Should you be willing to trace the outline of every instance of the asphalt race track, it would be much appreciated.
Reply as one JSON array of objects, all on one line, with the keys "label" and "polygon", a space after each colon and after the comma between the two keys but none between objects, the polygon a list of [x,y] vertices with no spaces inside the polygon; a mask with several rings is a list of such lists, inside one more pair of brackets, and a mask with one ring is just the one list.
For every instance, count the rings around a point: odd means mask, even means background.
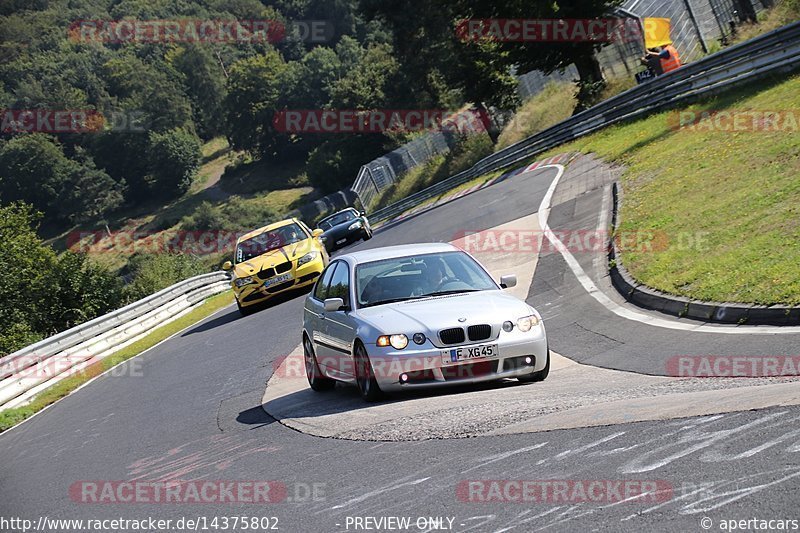
[{"label": "asphalt race track", "polygon": [[[371,439],[366,435],[332,439],[309,435],[278,422],[261,408],[265,385],[279,365],[299,344],[303,297],[301,293],[245,318],[231,306],[99,379],[20,426],[0,436],[0,515],[27,518],[160,518],[244,516],[277,517],[280,531],[365,531],[391,528],[356,528],[358,517],[411,517],[410,532],[434,529],[419,518],[440,517],[442,529],[456,531],[606,530],[611,531],[703,531],[701,519],[717,531],[723,519],[796,519],[800,471],[800,400],[791,380],[768,381],[791,391],[773,407],[694,416],[674,418],[539,431],[534,417],[505,422],[520,425],[503,434],[502,418],[484,420],[497,435],[432,433],[423,418],[408,417],[391,434],[409,438]],[[800,335],[766,333],[753,329],[749,335],[662,328],[618,317],[586,293],[559,253],[541,254],[527,299],[543,313],[553,351],[579,363],[662,380],[668,358],[684,354],[795,354],[800,352]],[[512,178],[391,226],[350,249],[427,241],[452,241],[465,232],[496,227],[536,213],[556,173],[552,167]],[[70,487],[84,480],[200,480],[275,480],[287,486],[287,500],[276,504],[220,503],[85,503],[70,497]],[[463,488],[475,480],[637,480],[661,487],[655,498],[583,502],[572,499],[529,502],[486,502]],[[556,192],[548,224],[553,228],[595,228],[609,176],[589,160],[569,164]],[[517,398],[538,385],[507,385],[433,396],[463,403],[462,417],[470,417],[470,402],[512,389]],[[353,407],[335,411],[343,420],[370,412],[354,403],[355,391],[338,386],[327,401]],[[590,253],[577,258],[594,282],[613,298]],[[558,390],[557,371],[543,384]],[[387,404],[402,409],[405,399],[400,397]],[[428,432],[421,441],[416,434],[418,424]],[[448,417],[438,417],[437,426],[448,425]]]}]

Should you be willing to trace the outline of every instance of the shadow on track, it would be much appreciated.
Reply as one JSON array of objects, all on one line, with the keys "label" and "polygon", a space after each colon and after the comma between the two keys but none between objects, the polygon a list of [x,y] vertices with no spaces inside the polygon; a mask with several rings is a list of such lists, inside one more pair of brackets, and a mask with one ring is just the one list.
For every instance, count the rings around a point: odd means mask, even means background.
[{"label": "shadow on track", "polygon": [[290,418],[308,418],[355,411],[377,405],[396,404],[400,407],[407,402],[419,399],[440,397],[445,396],[449,397],[484,391],[500,390],[521,386],[536,386],[536,384],[524,384],[514,379],[504,379],[504,380],[474,384],[455,385],[445,388],[412,390],[388,395],[382,400],[374,403],[365,402],[360,396],[356,386],[338,382],[335,388],[329,391],[315,392],[307,387],[269,401],[263,406],[265,410],[277,419]]},{"label": "shadow on track", "polygon": [[276,422],[276,419],[269,415],[262,409],[261,405],[255,406],[240,412],[236,418],[236,422],[241,424],[262,427]]},{"label": "shadow on track", "polygon": [[255,305],[251,315],[243,317],[237,309],[233,308],[229,311],[219,316],[201,323],[195,327],[183,333],[180,337],[185,337],[192,334],[208,331],[227,324],[237,320],[246,320],[250,319],[254,316],[258,316],[258,313],[304,296],[310,292],[311,287],[306,287],[279,294],[263,303]]}]

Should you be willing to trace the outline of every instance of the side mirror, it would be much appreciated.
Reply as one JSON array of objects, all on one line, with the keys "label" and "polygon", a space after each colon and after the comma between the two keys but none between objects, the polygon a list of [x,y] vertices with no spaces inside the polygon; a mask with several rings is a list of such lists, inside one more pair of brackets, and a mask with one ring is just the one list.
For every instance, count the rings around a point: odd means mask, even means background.
[{"label": "side mirror", "polygon": [[232,270],[233,266],[232,262],[230,261],[225,261],[222,265],[222,270],[227,271],[228,271]]},{"label": "side mirror", "polygon": [[344,302],[342,298],[328,298],[324,300],[324,310],[327,312],[334,312],[340,310],[344,306]]},{"label": "side mirror", "polygon": [[505,289],[505,288],[509,288],[513,287],[517,285],[517,278],[515,274],[505,275],[500,277],[500,286]]},{"label": "side mirror", "polygon": [[317,238],[321,236],[324,232],[322,229],[317,228],[312,231],[312,237]]}]

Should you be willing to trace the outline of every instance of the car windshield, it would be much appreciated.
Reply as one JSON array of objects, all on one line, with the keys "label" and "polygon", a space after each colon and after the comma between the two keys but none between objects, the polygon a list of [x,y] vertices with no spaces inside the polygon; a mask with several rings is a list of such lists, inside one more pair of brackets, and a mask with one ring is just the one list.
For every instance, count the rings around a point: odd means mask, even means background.
[{"label": "car windshield", "polygon": [[318,228],[324,231],[328,230],[335,226],[355,219],[356,215],[352,210],[348,210],[336,214],[329,217],[323,220],[318,223]]},{"label": "car windshield", "polygon": [[497,285],[481,266],[466,253],[458,251],[400,257],[361,264],[356,267],[356,289],[359,307],[365,307],[407,300],[424,298],[439,295],[498,289]]},{"label": "car windshield", "polygon": [[237,264],[242,262],[294,243],[307,239],[308,235],[298,224],[294,223],[271,230],[267,231],[241,242],[237,245],[235,257],[235,261]]}]

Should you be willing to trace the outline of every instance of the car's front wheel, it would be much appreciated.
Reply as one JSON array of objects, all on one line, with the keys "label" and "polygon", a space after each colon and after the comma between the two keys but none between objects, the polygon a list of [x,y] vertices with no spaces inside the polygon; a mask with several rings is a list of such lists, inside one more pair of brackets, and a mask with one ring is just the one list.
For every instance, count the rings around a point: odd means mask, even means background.
[{"label": "car's front wheel", "polygon": [[372,366],[365,348],[360,342],[356,344],[354,352],[356,381],[360,394],[365,401],[372,402],[380,399],[383,395],[375,378]]},{"label": "car's front wheel", "polygon": [[315,391],[320,391],[332,389],[336,384],[333,380],[324,376],[320,370],[317,362],[313,347],[308,337],[304,336],[303,343],[305,370],[310,387]]},{"label": "car's front wheel", "polygon": [[525,375],[516,377],[519,381],[524,383],[533,382],[537,382],[545,380],[549,374],[550,364],[550,357],[549,344],[547,350],[547,360],[544,368],[540,371]]},{"label": "car's front wheel", "polygon": [[371,229],[365,229],[363,233],[363,240],[365,241],[371,239],[373,235],[373,233]]}]

